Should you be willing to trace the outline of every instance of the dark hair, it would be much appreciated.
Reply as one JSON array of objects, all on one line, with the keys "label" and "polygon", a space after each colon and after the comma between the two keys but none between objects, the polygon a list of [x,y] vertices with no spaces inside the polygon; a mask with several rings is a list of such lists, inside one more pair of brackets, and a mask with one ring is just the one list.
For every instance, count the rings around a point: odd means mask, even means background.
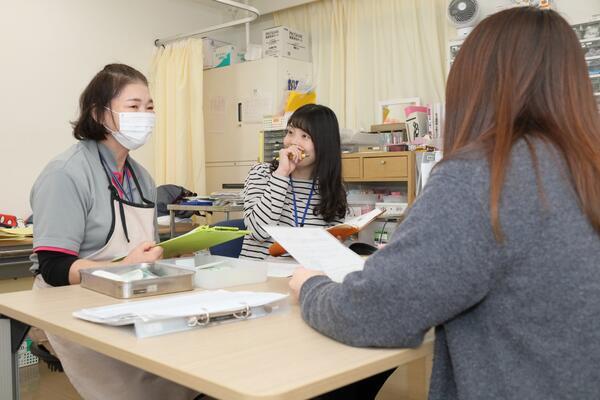
[{"label": "dark hair", "polygon": [[497,241],[504,241],[499,219],[499,204],[512,147],[517,140],[525,139],[535,164],[537,159],[531,138],[539,138],[554,145],[565,159],[581,208],[596,231],[600,234],[600,186],[597,181],[600,174],[600,120],[581,46],[573,30],[556,11],[526,7],[508,9],[495,14],[482,21],[467,38],[460,50],[449,74],[446,91],[446,113],[444,146],[445,160],[479,152],[486,154],[490,167],[490,211],[493,230]]},{"label": "dark hair", "polygon": [[[324,220],[328,222],[345,217],[347,209],[346,191],[343,184],[341,170],[341,149],[339,125],[335,114],[330,108],[321,105],[309,104],[301,107],[294,112],[287,123],[288,127],[300,129],[309,134],[314,145],[316,158],[314,170],[314,178],[318,183],[318,191],[320,195],[320,203],[314,210],[314,215],[322,215]],[[271,171],[277,170],[278,161],[272,161]]]},{"label": "dark hair", "polygon": [[103,140],[108,132],[102,123],[97,120],[107,110],[103,107],[109,107],[112,99],[118,96],[122,89],[127,85],[133,83],[141,83],[148,85],[146,77],[139,71],[129,66],[122,64],[108,64],[101,71],[97,73],[82,93],[79,100],[80,114],[77,120],[71,123],[74,137],[79,140],[89,139],[97,141]]}]

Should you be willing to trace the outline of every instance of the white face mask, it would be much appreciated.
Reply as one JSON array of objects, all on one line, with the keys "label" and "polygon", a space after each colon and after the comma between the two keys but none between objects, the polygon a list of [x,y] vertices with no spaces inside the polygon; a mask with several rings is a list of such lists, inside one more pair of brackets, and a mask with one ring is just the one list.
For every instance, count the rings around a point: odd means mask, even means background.
[{"label": "white face mask", "polygon": [[146,143],[155,125],[155,114],[150,112],[116,112],[107,107],[104,107],[108,110],[119,115],[119,131],[112,131],[111,129],[107,128],[118,142],[127,149],[134,150],[140,147]]}]

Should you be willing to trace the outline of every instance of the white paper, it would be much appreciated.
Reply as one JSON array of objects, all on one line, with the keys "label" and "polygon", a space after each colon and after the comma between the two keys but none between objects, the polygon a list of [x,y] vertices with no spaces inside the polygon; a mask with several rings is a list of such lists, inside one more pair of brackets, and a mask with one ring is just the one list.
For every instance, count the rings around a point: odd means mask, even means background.
[{"label": "white paper", "polygon": [[205,291],[150,300],[139,301],[79,310],[72,313],[75,317],[93,322],[118,326],[131,324],[138,320],[150,321],[178,317],[186,317],[200,315],[208,313],[236,311],[244,306],[255,307],[273,303],[286,298],[286,294],[263,292],[233,292],[221,290]]},{"label": "white paper", "polygon": [[[91,273],[93,275],[107,279],[116,281],[121,282],[131,282],[136,280],[140,280],[145,278],[144,273],[141,269],[135,269],[130,271],[119,274],[104,270],[97,270]],[[146,278],[157,277],[155,276],[149,276]]]},{"label": "white paper", "polygon": [[421,176],[420,180],[421,184],[420,189],[422,190],[425,186],[427,182],[433,168],[441,159],[441,151],[437,151],[433,153],[424,153],[421,164]]},{"label": "white paper", "polygon": [[292,277],[294,270],[301,266],[297,263],[267,262],[267,266],[268,270],[267,275],[268,277],[277,278],[281,278]]},{"label": "white paper", "polygon": [[298,263],[307,268],[322,271],[334,281],[341,282],[348,273],[355,271],[362,270],[365,261],[358,255],[347,248],[323,228],[305,228],[274,226],[268,226],[264,228],[273,238],[276,241],[285,248],[288,253],[293,256]]},{"label": "white paper", "polygon": [[361,229],[373,220],[378,216],[384,213],[385,210],[380,209],[376,208],[371,211],[362,215],[348,219],[343,223]]},{"label": "white paper", "polygon": [[243,100],[242,115],[242,122],[247,123],[261,123],[264,116],[271,114],[272,103],[272,99],[269,97],[252,97]]},{"label": "white paper", "polygon": [[211,114],[221,115],[225,114],[226,108],[226,101],[224,97],[222,96],[214,96],[209,99],[208,104],[208,113]]}]

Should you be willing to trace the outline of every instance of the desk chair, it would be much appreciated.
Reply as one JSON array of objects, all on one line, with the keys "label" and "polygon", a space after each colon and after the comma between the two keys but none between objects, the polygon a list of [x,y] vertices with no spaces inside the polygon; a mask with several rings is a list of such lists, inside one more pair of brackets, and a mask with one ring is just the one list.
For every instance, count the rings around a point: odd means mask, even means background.
[{"label": "desk chair", "polygon": [[[227,257],[238,258],[241,252],[243,243],[243,237],[218,245],[208,248],[211,255],[225,256]],[[219,226],[236,227],[241,230],[246,229],[243,219],[234,219],[232,220],[226,220],[217,222],[212,226]]]}]

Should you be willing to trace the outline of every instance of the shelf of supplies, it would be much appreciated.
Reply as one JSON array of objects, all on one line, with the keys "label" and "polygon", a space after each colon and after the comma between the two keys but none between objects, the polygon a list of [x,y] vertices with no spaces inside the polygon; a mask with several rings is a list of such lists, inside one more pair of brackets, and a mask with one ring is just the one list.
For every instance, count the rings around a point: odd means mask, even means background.
[{"label": "shelf of supplies", "polygon": [[415,156],[414,152],[368,152],[348,153],[342,154],[342,174],[343,178],[346,183],[367,183],[390,182],[407,182],[407,187],[408,202],[410,205],[414,201],[415,187],[416,182],[415,177]]},{"label": "shelf of supplies", "polygon": [[596,96],[600,96],[600,92],[597,92],[592,95]]},{"label": "shelf of supplies", "polygon": [[593,74],[589,75],[590,79],[600,78],[600,73],[595,73],[597,74]]},{"label": "shelf of supplies", "polygon": [[580,39],[580,43],[584,43],[600,41],[600,37],[594,37],[596,38],[592,38]]},{"label": "shelf of supplies", "polygon": [[600,59],[600,55],[596,56],[585,57],[585,60],[588,61],[596,60]]}]

